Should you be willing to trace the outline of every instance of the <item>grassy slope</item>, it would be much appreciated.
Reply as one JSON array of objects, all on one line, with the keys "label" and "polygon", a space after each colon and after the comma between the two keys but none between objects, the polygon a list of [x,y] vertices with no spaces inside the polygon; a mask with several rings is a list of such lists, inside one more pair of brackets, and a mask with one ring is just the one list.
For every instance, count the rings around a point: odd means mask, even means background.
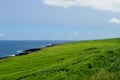
[{"label": "grassy slope", "polygon": [[120,39],[110,39],[106,40],[90,41],[78,42],[74,42],[63,44],[48,48],[46,48],[41,51],[35,52],[35,53],[22,56],[19,56],[11,58],[4,59],[0,60],[0,80],[120,80]]}]

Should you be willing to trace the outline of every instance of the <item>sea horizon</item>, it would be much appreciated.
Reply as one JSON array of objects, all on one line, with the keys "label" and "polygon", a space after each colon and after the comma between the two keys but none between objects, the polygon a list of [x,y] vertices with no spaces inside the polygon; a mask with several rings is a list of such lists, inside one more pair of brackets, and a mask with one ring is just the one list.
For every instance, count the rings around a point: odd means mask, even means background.
[{"label": "sea horizon", "polygon": [[0,57],[6,57],[12,55],[17,54],[23,51],[28,49],[41,48],[50,44],[60,44],[65,42],[69,42],[70,41],[58,40],[0,40]]}]

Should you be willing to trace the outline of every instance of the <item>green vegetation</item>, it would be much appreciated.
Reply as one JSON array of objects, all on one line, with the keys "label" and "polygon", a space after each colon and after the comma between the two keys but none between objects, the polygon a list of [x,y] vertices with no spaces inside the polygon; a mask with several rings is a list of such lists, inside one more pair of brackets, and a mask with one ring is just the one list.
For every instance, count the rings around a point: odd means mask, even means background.
[{"label": "green vegetation", "polygon": [[120,39],[118,38],[114,39],[98,40],[91,41],[87,41],[75,42],[66,43],[59,45],[51,47],[46,48],[40,51],[35,52],[27,55],[19,56],[3,59],[0,60],[0,80],[120,80]]}]

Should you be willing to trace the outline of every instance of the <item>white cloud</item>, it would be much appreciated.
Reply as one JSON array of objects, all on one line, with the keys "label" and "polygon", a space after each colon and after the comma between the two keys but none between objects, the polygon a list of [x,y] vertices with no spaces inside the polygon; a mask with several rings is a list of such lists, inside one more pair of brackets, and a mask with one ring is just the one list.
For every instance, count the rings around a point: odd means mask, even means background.
[{"label": "white cloud", "polygon": [[55,6],[67,8],[72,6],[75,5],[74,1],[70,0],[43,0],[44,4],[51,5],[51,6]]},{"label": "white cloud", "polygon": [[80,37],[80,33],[78,32],[74,32],[73,35],[77,37]]},{"label": "white cloud", "polygon": [[120,19],[114,18],[112,18],[108,21],[111,23],[116,24],[120,24]]},{"label": "white cloud", "polygon": [[6,34],[2,33],[0,33],[0,37],[3,37],[8,36]]},{"label": "white cloud", "polygon": [[108,36],[113,36],[115,34],[108,32],[110,33],[105,34]]},{"label": "white cloud", "polygon": [[88,35],[91,36],[96,35],[98,33],[92,32],[88,32]]},{"label": "white cloud", "polygon": [[66,8],[74,6],[78,6],[87,7],[93,8],[99,10],[109,11],[116,12],[120,12],[120,0],[43,0],[43,3],[49,5],[53,6],[57,6]]}]

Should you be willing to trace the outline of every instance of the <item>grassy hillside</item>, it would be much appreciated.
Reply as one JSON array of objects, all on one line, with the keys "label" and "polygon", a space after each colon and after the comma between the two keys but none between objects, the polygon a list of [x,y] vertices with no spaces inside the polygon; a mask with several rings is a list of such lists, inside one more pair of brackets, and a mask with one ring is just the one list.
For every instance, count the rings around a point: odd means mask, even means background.
[{"label": "grassy hillside", "polygon": [[1,59],[0,62],[0,80],[120,80],[120,39],[108,39],[104,40],[86,41],[79,42],[75,42],[67,43],[51,47],[43,49],[42,51],[34,52],[34,53],[22,56],[13,57],[5,59]]}]

